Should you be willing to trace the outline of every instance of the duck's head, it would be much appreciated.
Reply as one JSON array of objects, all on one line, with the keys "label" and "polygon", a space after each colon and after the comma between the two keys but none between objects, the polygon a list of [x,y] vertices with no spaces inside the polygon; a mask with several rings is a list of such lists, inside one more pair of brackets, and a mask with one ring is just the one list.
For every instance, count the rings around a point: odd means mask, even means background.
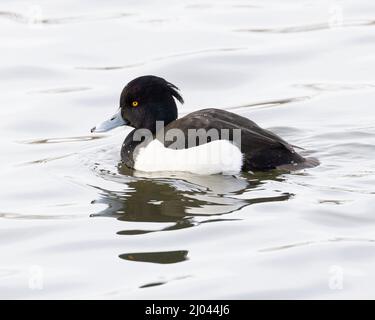
[{"label": "duck's head", "polygon": [[91,129],[91,132],[105,132],[120,126],[127,125],[138,129],[145,128],[155,133],[156,121],[164,121],[164,126],[177,119],[177,107],[174,98],[183,103],[183,99],[179,93],[177,87],[164,79],[159,77],[149,75],[136,78],[127,84],[122,91],[120,98],[120,107],[117,113],[108,120]]}]

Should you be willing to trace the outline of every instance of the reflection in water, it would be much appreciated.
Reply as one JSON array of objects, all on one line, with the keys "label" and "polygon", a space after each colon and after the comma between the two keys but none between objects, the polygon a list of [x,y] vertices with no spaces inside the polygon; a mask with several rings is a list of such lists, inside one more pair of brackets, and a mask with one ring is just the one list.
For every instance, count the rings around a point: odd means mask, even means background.
[{"label": "reflection in water", "polygon": [[184,250],[178,251],[155,252],[130,253],[122,254],[119,256],[121,259],[133,261],[144,262],[163,264],[170,264],[184,261],[188,259],[187,257],[188,251]]},{"label": "reflection in water", "polygon": [[[97,186],[100,198],[92,202],[106,204],[107,208],[90,216],[95,217],[114,217],[120,221],[141,223],[163,223],[167,225],[162,228],[153,229],[147,224],[147,228],[127,228],[117,232],[117,234],[126,236],[139,235],[155,232],[177,230],[196,226],[204,223],[225,221],[237,219],[218,217],[223,215],[235,212],[248,205],[257,203],[288,200],[292,195],[288,193],[275,192],[273,196],[261,197],[251,197],[251,191],[259,190],[262,184],[270,180],[282,181],[279,170],[265,173],[258,173],[254,175],[244,174],[240,176],[226,176],[222,175],[200,176],[187,173],[142,173],[131,170],[119,164],[118,172],[123,178],[124,189],[120,191],[107,190]],[[187,260],[188,250],[178,250],[180,251],[124,253],[119,256],[124,260],[158,263],[174,263]],[[100,171],[104,179],[119,182],[118,176],[114,177],[112,172]],[[128,223],[126,227],[132,226]],[[129,181],[129,176],[133,177]],[[248,193],[248,197],[243,196]]]},{"label": "reflection in water", "polygon": [[145,288],[157,286],[165,284],[167,282],[152,282],[154,283],[150,283],[140,286],[140,288]]}]

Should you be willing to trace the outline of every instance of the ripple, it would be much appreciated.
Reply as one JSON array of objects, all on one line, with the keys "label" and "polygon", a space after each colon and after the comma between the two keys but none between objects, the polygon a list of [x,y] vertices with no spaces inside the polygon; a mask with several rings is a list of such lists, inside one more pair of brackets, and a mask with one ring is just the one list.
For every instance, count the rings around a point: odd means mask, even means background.
[{"label": "ripple", "polygon": [[360,90],[371,89],[375,88],[375,84],[369,83],[312,83],[310,84],[298,84],[294,85],[294,87],[301,88],[305,88],[320,92],[329,91],[339,91],[356,90]]},{"label": "ripple", "polygon": [[88,70],[105,71],[118,70],[132,68],[138,67],[143,65],[147,63],[145,62],[139,62],[141,63],[136,63],[132,64],[117,66],[107,66],[89,67],[75,67],[75,69],[80,70]]},{"label": "ripple", "polygon": [[173,281],[177,281],[186,279],[192,277],[189,275],[184,276],[176,277],[167,281],[168,280],[160,281],[162,280],[158,281],[150,282],[140,286],[139,288],[145,288],[157,286],[163,285],[169,283]]},{"label": "ripple", "polygon": [[257,9],[261,7],[259,5],[251,4],[234,4],[230,6],[233,8],[246,9],[252,9],[256,8]]},{"label": "ripple", "polygon": [[23,23],[29,23],[29,21],[32,21],[32,18],[25,15],[20,14],[15,12],[5,11],[0,11],[0,18],[5,18],[16,22]]},{"label": "ripple", "polygon": [[[355,153],[356,158],[357,157],[361,157],[368,158],[368,154],[374,154],[375,150],[375,145],[371,143],[351,142],[344,142],[346,143],[341,143],[332,145],[330,146],[331,152],[332,154],[337,155],[341,153],[337,152],[338,151],[342,151],[342,154],[347,154],[347,153],[351,154]],[[352,155],[352,160],[354,156],[355,155]]]},{"label": "ripple", "polygon": [[145,234],[158,232],[171,231],[183,229],[208,223],[221,222],[236,221],[240,221],[243,219],[210,219],[199,222],[195,222],[191,219],[190,218],[186,219],[183,219],[179,221],[176,222],[176,224],[157,230],[147,230],[135,229],[123,230],[116,233],[119,235],[128,235],[126,236],[135,235],[141,235]]},{"label": "ripple", "polygon": [[332,26],[328,23],[319,23],[307,25],[293,26],[277,28],[244,28],[232,30],[235,32],[240,32],[263,33],[293,33],[308,32],[324,30],[352,27],[369,26],[375,26],[375,20],[360,20],[358,21],[349,21],[345,22],[341,25],[337,26]]},{"label": "ripple", "polygon": [[58,215],[38,214],[24,214],[14,213],[4,212],[0,212],[0,218],[6,219],[23,220],[63,220],[67,219],[80,218],[79,216],[75,215]]},{"label": "ripple", "polygon": [[305,246],[317,244],[323,244],[339,242],[361,242],[374,243],[375,239],[358,238],[340,237],[330,239],[317,241],[312,241],[298,242],[290,244],[272,247],[258,250],[260,252],[270,252],[283,250],[295,248],[303,246]]},{"label": "ripple", "polygon": [[[294,182],[296,185],[308,188],[325,188],[328,190],[333,191],[346,192],[354,194],[372,195],[375,194],[375,192],[373,191],[363,190],[342,186],[333,186],[332,184],[326,185],[321,184],[317,184],[298,182]],[[359,220],[359,217],[355,217],[357,218],[352,218]]]},{"label": "ripple", "polygon": [[22,164],[18,164],[18,166],[24,166],[38,164],[42,164],[57,160],[63,159],[69,157],[73,155],[75,155],[78,153],[70,153],[68,154],[59,156],[43,158],[44,159],[39,159],[31,161],[20,163]]},{"label": "ripple", "polygon": [[82,70],[101,71],[105,71],[118,70],[139,67],[151,63],[166,60],[183,57],[187,57],[197,55],[208,53],[227,52],[238,51],[247,49],[247,47],[226,47],[222,48],[215,48],[186,52],[178,53],[164,56],[156,57],[152,59],[140,62],[123,65],[113,66],[78,66],[74,69]]},{"label": "ripple", "polygon": [[342,205],[346,203],[351,202],[351,200],[344,200],[328,199],[323,199],[318,201],[321,204],[327,204]]},{"label": "ripple", "polygon": [[159,24],[157,25],[163,24],[169,21],[170,20],[163,18],[165,19],[158,18],[155,18],[151,19],[143,19],[138,21],[142,23],[153,24]]},{"label": "ripple", "polygon": [[78,87],[64,87],[54,88],[42,90],[39,90],[31,91],[28,93],[33,94],[54,94],[71,93],[85,91],[93,89],[89,87],[82,87],[76,86]]},{"label": "ripple", "polygon": [[195,3],[193,4],[189,4],[185,5],[185,8],[188,9],[199,9],[197,10],[208,9],[213,8],[213,5],[208,3]]},{"label": "ripple", "polygon": [[246,104],[237,106],[231,106],[225,107],[222,109],[229,110],[238,110],[248,108],[269,108],[278,106],[291,103],[304,101],[312,99],[313,96],[298,96],[300,97],[295,97],[285,98],[273,100],[269,100],[253,103]]},{"label": "ripple", "polygon": [[52,18],[42,18],[38,15],[29,15],[16,12],[8,11],[0,11],[0,18],[1,18],[24,24],[34,24],[53,25],[57,24],[78,23],[95,21],[106,20],[118,19],[127,17],[135,15],[131,13],[116,13],[105,15],[100,16],[96,15],[87,15],[75,16]]},{"label": "ripple", "polygon": [[0,279],[2,279],[14,276],[21,273],[20,272],[20,271],[16,269],[2,268],[0,268]]},{"label": "ripple", "polygon": [[34,139],[17,141],[18,143],[25,144],[39,144],[66,143],[77,142],[90,141],[104,138],[107,136],[103,135],[92,135],[88,136],[84,136],[68,137],[56,138],[52,138]]}]

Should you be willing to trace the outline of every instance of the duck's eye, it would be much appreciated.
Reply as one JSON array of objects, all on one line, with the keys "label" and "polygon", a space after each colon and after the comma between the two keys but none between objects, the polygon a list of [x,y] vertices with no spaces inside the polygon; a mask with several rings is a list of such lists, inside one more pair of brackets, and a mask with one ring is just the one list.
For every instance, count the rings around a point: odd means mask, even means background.
[{"label": "duck's eye", "polygon": [[138,101],[133,101],[132,103],[132,107],[137,107],[139,105]]}]

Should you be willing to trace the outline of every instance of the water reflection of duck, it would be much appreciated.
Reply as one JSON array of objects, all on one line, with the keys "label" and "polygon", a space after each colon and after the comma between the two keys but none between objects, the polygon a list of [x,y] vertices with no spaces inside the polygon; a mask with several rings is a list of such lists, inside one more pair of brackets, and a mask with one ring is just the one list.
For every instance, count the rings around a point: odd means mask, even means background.
[{"label": "water reflection of duck", "polygon": [[[251,204],[263,202],[288,200],[292,194],[277,192],[271,196],[267,190],[267,197],[252,197],[251,192],[256,190],[266,180],[283,180],[279,176],[279,172],[269,172],[256,175],[239,177],[218,175],[202,176],[185,173],[177,173],[173,175],[166,173],[143,173],[131,170],[125,166],[118,165],[118,173],[123,177],[133,176],[131,180],[126,180],[123,191],[112,191],[97,187],[100,197],[92,203],[106,204],[107,208],[91,216],[94,217],[113,217],[121,221],[140,223],[147,223],[145,229],[135,228],[121,230],[116,234],[129,236],[149,233],[182,229],[196,226],[205,223],[235,220],[235,217],[225,218],[224,215],[237,211]],[[181,262],[188,259],[188,250],[175,250],[173,251],[134,252],[123,253],[118,256],[123,260],[164,264]],[[166,225],[161,228],[155,229],[148,223],[161,223]],[[119,183],[119,176],[113,177],[113,173],[105,177],[108,180],[113,179]],[[243,195],[248,191],[249,195],[245,199]],[[104,170],[101,174],[105,174]]]},{"label": "water reflection of duck", "polygon": [[[122,160],[128,167],[147,172],[164,171],[182,171],[200,174],[231,173],[237,173],[241,171],[253,171],[274,169],[283,166],[290,169],[316,165],[317,161],[313,159],[306,159],[297,153],[291,145],[275,134],[260,127],[252,121],[246,118],[225,110],[215,109],[207,109],[196,111],[177,120],[177,107],[174,98],[183,103],[183,99],[179,93],[177,87],[163,79],[155,76],[143,76],[133,80],[123,89],[120,100],[120,108],[117,114],[100,125],[93,128],[91,132],[100,132],[107,131],[119,126],[126,125],[135,128],[126,138],[121,151]],[[146,129],[149,133],[148,139],[143,139]],[[158,121],[167,127],[158,128]],[[193,130],[197,136],[192,136]]]},{"label": "water reflection of duck", "polygon": [[[162,229],[164,231],[184,228],[211,221],[217,221],[224,218],[219,216],[237,211],[246,206],[255,203],[287,200],[291,195],[287,193],[278,193],[270,197],[251,197],[251,190],[256,188],[262,183],[262,179],[281,179],[278,172],[273,172],[251,177],[240,177],[216,175],[208,176],[202,176],[185,173],[177,173],[173,175],[160,173],[141,173],[136,171],[132,172],[124,166],[119,165],[119,174],[133,174],[134,179],[126,183],[127,187],[122,191],[113,191],[100,188],[100,198],[93,202],[105,204],[109,207],[92,216],[101,216],[114,217],[121,221],[138,222],[174,223]],[[152,230],[123,230],[119,234],[139,234],[153,232]],[[249,192],[249,199],[239,198],[245,192]],[[195,221],[197,217],[201,217],[199,222]]]}]

